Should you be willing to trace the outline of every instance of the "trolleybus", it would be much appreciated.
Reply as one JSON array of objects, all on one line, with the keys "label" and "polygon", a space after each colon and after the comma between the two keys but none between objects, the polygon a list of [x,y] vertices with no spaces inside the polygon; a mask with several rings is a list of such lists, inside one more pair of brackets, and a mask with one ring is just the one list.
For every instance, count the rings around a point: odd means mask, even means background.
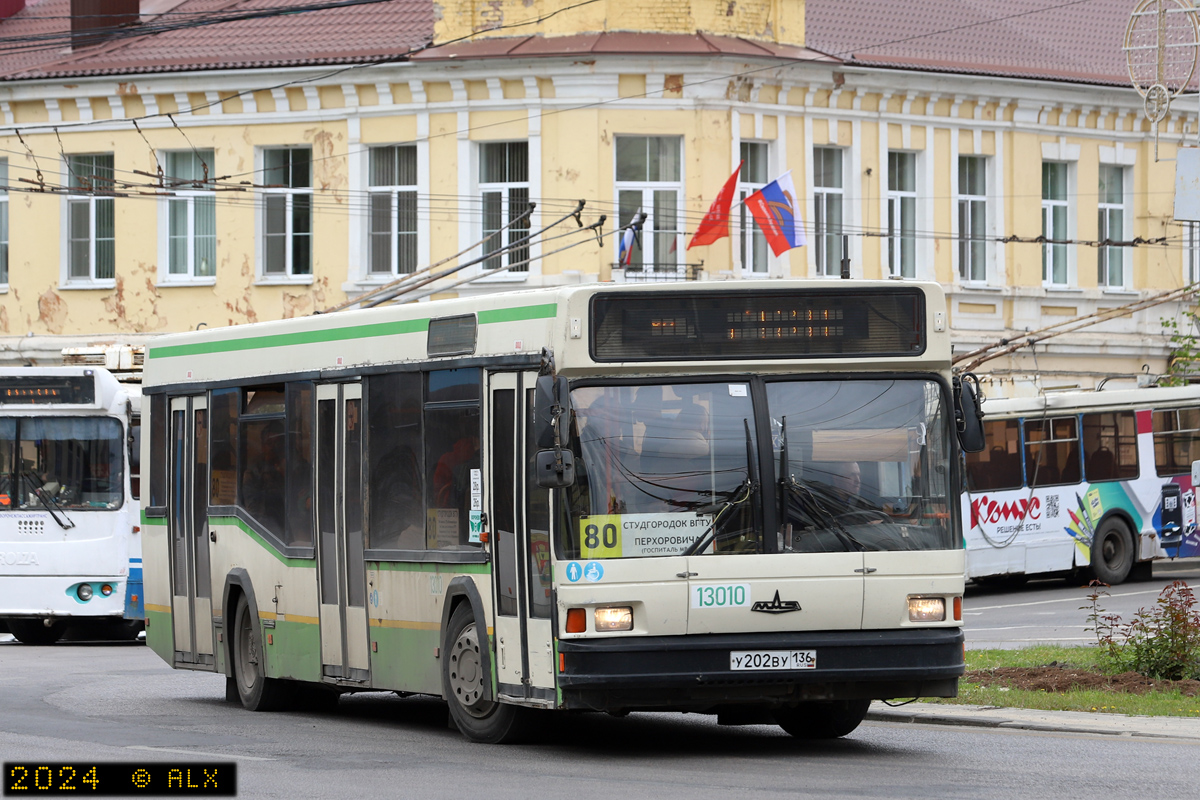
[{"label": "trolleybus", "polygon": [[1187,387],[1055,392],[1028,399],[990,400],[983,403],[986,448],[966,455],[968,491],[963,495],[962,512],[966,527],[968,578],[986,579],[1084,571],[1109,584],[1118,584],[1137,572],[1147,573],[1154,558],[1200,556],[1200,536],[1196,530],[1193,463],[1200,458],[1200,385]]},{"label": "trolleybus", "polygon": [[60,638],[69,625],[86,634],[133,639],[141,629],[141,536],[139,532],[140,386],[118,380],[117,373],[102,367],[0,367],[0,616],[16,639],[27,644],[52,644]]},{"label": "trolleybus", "polygon": [[169,665],[227,675],[227,696],[254,710],[279,708],[306,694],[380,690],[440,695],[467,739],[508,741],[550,708],[603,711],[675,710],[714,714],[725,724],[776,723],[798,737],[836,737],[855,729],[873,699],[954,695],[964,667],[961,611],[965,561],[957,498],[962,479],[955,428],[977,422],[977,407],[956,401],[943,292],[935,283],[781,281],[747,289],[725,283],[645,286],[600,284],[370,309],[160,337],[149,344],[143,389],[149,488],[143,499],[148,643]]}]

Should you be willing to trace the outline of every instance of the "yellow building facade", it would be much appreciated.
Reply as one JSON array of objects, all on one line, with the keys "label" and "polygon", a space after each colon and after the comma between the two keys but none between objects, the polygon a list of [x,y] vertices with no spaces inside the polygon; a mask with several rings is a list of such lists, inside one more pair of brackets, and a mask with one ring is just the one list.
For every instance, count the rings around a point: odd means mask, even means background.
[{"label": "yellow building facade", "polygon": [[[0,282],[0,363],[48,363],[65,346],[304,315],[333,307],[434,262],[461,263],[487,255],[479,241],[513,242],[566,216],[583,200],[582,224],[604,220],[602,241],[569,218],[528,242],[413,293],[465,295],[584,281],[839,279],[844,235],[852,277],[936,280],[948,288],[957,350],[1122,304],[1197,280],[1200,252],[1172,214],[1175,149],[1195,141],[1196,109],[1174,106],[1155,139],[1133,88],[954,72],[865,67],[805,48],[804,3],[782,0],[731,3],[616,0],[479,3],[464,0],[439,4],[430,47],[389,63],[10,79],[0,84],[0,152],[7,170],[7,273]],[[1103,377],[1165,372],[1169,349],[1159,319],[1180,313],[1176,305],[1160,307],[987,364],[1000,394],[1036,371],[1045,386],[1092,385]],[[801,199],[809,243],[775,258],[736,203],[729,238],[687,251],[686,244],[715,195],[741,162],[739,198],[789,170]],[[631,265],[619,264],[619,230],[639,209],[649,216]],[[531,201],[537,206],[527,221],[504,229]]]}]

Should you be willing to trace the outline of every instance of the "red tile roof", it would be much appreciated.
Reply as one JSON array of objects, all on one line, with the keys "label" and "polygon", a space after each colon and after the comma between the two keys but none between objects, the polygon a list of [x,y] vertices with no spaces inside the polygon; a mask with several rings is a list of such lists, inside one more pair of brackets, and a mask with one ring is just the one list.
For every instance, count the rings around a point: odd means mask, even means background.
[{"label": "red tile roof", "polygon": [[[31,0],[25,9],[0,24],[0,80],[213,69],[255,68],[367,62],[401,55],[428,43],[433,37],[434,14],[431,0],[397,0],[294,13],[297,8],[314,5],[323,0],[185,0],[160,16],[142,16],[143,35],[117,36],[106,42],[72,51],[69,45],[70,0]],[[216,14],[270,12],[278,9],[282,14],[210,25],[186,26],[186,22],[211,18]],[[149,33],[154,29],[183,23],[186,27]]]},{"label": "red tile roof", "polygon": [[1023,77],[1130,86],[1122,44],[1135,0],[922,0],[806,0],[806,46],[855,64],[1001,76]]}]

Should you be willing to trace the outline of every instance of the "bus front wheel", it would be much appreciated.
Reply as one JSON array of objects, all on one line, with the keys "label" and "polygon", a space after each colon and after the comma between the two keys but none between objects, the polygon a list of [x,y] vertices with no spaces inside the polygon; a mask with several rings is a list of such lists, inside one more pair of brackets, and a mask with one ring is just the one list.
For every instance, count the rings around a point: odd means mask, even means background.
[{"label": "bus front wheel", "polygon": [[1095,535],[1091,550],[1091,571],[1097,579],[1109,585],[1116,585],[1125,581],[1131,570],[1134,559],[1133,539],[1125,525],[1116,519],[1110,519],[1102,524]]},{"label": "bus front wheel", "polygon": [[457,728],[470,741],[485,743],[504,743],[513,741],[521,735],[527,709],[499,703],[485,696],[484,670],[485,664],[482,648],[486,647],[486,638],[482,642],[470,604],[463,602],[451,614],[442,651],[442,675],[443,693],[449,706],[450,715]]},{"label": "bus front wheel", "polygon": [[231,640],[234,680],[241,703],[247,709],[253,711],[264,711],[275,710],[283,705],[285,688],[280,680],[267,678],[265,674],[261,635],[257,620],[252,616],[248,600],[243,596],[238,600]]},{"label": "bus front wheel", "polygon": [[51,645],[57,642],[65,632],[67,625],[66,620],[56,620],[48,626],[40,619],[9,619],[8,626],[13,636],[24,644],[31,645]]},{"label": "bus front wheel", "polygon": [[830,739],[843,737],[855,730],[864,719],[871,703],[870,699],[802,703],[796,706],[777,709],[774,713],[775,720],[784,731],[799,739]]}]

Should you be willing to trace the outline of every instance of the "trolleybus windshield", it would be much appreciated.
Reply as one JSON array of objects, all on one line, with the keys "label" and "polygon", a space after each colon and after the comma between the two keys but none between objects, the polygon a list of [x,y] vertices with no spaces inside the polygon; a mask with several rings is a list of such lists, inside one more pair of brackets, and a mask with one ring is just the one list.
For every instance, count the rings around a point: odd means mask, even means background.
[{"label": "trolleybus windshield", "polygon": [[[759,469],[758,433],[765,421],[757,419],[748,382],[664,383],[580,387],[573,391],[577,481],[568,492],[571,520],[560,545],[566,557],[621,558],[707,553],[819,552],[857,550],[926,550],[955,548],[950,523],[950,433],[941,384],[925,379],[883,380],[775,380],[765,384],[772,448],[770,472]],[[760,521],[767,507],[778,511],[775,542],[764,540]]]},{"label": "trolleybus windshield", "polygon": [[123,500],[122,425],[117,419],[86,417],[0,417],[0,511],[42,509],[48,501],[63,509],[78,510],[119,508]]}]

